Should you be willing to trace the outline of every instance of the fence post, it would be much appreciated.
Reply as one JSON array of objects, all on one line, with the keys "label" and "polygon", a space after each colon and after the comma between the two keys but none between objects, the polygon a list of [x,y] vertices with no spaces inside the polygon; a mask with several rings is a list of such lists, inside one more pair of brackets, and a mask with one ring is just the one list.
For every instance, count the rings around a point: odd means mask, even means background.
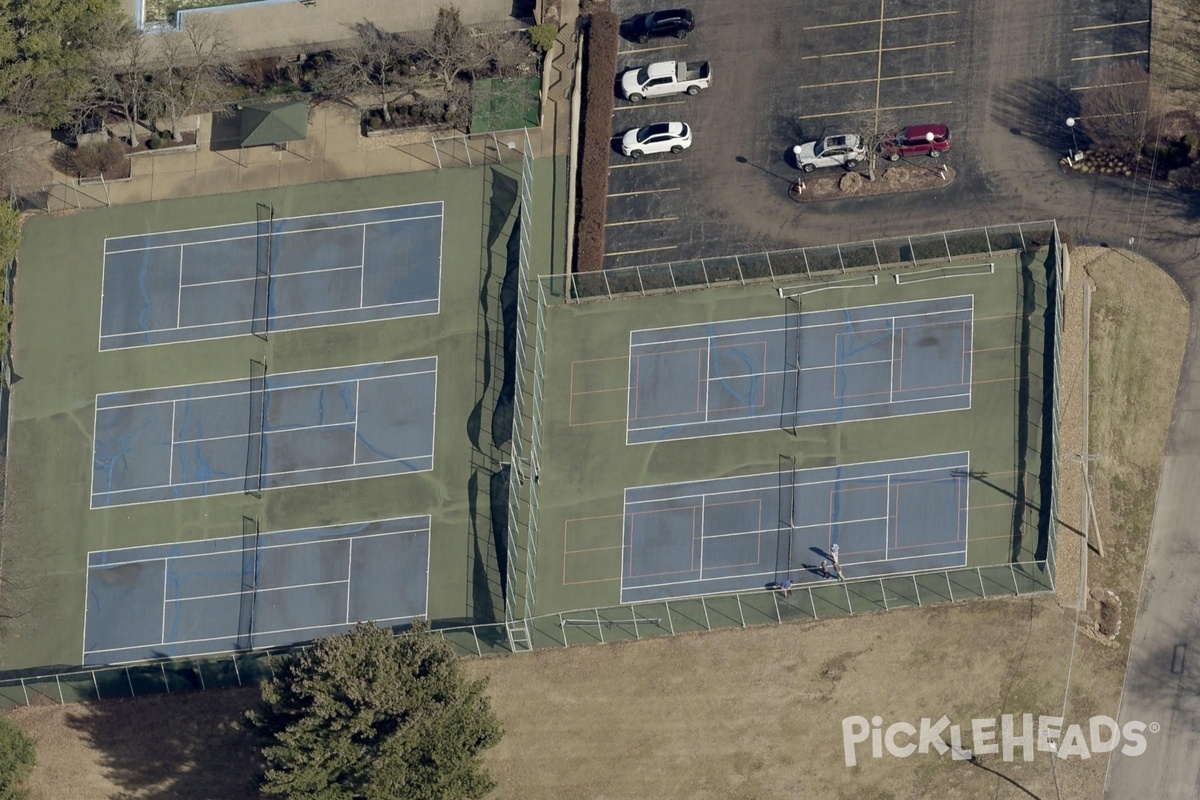
[{"label": "fence post", "polygon": [[703,276],[704,274],[706,288],[711,288],[711,284],[708,277],[705,261],[702,257],[700,260],[702,271]]},{"label": "fence post", "polygon": [[949,576],[949,572],[947,571],[943,573],[947,581],[948,590],[950,597],[952,603],[955,602],[952,586]]},{"label": "fence post", "polygon": [[853,615],[852,602],[849,593],[848,589],[848,585],[843,580],[842,584],[846,595],[847,605],[850,615]]},{"label": "fence post", "polygon": [[27,688],[23,676],[20,680],[21,685],[25,699],[26,706],[30,706],[30,702]]},{"label": "fence post", "polygon": [[611,287],[608,280],[607,274],[608,270],[601,270],[600,272],[604,279],[606,291],[607,298],[611,300],[612,298],[612,294]]},{"label": "fence post", "polygon": [[984,226],[983,230],[985,234],[985,239],[988,248],[989,258],[994,258],[993,253],[991,245],[990,240],[989,230],[987,226]]},{"label": "fence post", "polygon": [[1010,572],[1013,578],[1014,584],[1014,596],[1020,596],[1019,585],[1015,573],[1015,569],[1010,561]]},{"label": "fence post", "polygon": [[633,625],[635,632],[635,639],[640,640],[640,634],[638,628],[638,614],[636,608],[632,607],[630,609],[632,615]]},{"label": "fence post", "polygon": [[102,699],[99,692],[98,683],[95,672],[95,670],[91,670],[91,676],[93,679],[93,685],[97,700]]},{"label": "fence post", "polygon": [[877,266],[877,270],[881,270],[883,266],[880,259],[877,247],[877,242],[874,238],[871,241],[876,260]]},{"label": "fence post", "polygon": [[841,269],[842,274],[846,274],[846,269],[843,257],[840,248],[840,244],[837,244],[836,247],[837,253],[839,257],[839,262]]},{"label": "fence post", "polygon": [[56,686],[59,694],[60,700],[60,704],[65,705],[65,701],[62,694],[61,683],[58,676],[55,676]]},{"label": "fence post", "polygon": [[1027,249],[1027,246],[1025,242],[1023,234],[1023,230],[1020,223],[1017,223],[1018,231],[1021,240],[1022,246],[1023,251]]},{"label": "fence post", "polygon": [[881,590],[881,594],[885,607],[885,611],[890,610],[889,605],[887,601],[886,594],[886,588],[881,577],[880,577],[879,582]]},{"label": "fence post", "polygon": [[471,156],[468,137],[464,133],[462,137],[464,144],[464,148],[466,152],[469,167],[473,167],[473,160]]},{"label": "fence post", "polygon": [[597,627],[600,638],[602,644],[606,643],[604,638],[603,629],[603,623],[600,617],[599,618],[598,608],[593,609],[596,619],[597,623]]},{"label": "fence post", "polygon": [[701,596],[702,607],[704,611],[706,623],[706,628],[708,631],[712,631],[711,623],[709,617],[705,600],[703,596]]},{"label": "fence post", "polygon": [[128,666],[124,667],[124,671],[126,675],[127,681],[130,691],[130,697],[135,697],[136,696],[129,671]]},{"label": "fence post", "polygon": [[664,604],[666,609],[668,622],[671,635],[675,634],[673,623],[673,619],[671,615],[669,604],[669,600],[664,600]]},{"label": "fence post", "polygon": [[949,249],[948,240],[945,231],[942,232],[945,247],[946,249],[948,262],[952,261],[952,257]]},{"label": "fence post", "polygon": [[778,596],[777,592],[772,591],[771,593],[774,603],[776,612],[777,622],[782,625],[782,617],[781,612],[779,607]]},{"label": "fence post", "polygon": [[764,252],[767,262],[769,275],[773,283],[775,281],[775,277],[773,272],[773,268],[771,264],[769,251]]},{"label": "fence post", "polygon": [[923,603],[921,599],[919,589],[919,585],[917,582],[915,574],[912,577],[917,598],[919,607],[923,607]]},{"label": "fence post", "polygon": [[811,278],[811,275],[809,263],[807,256],[807,248],[802,248],[802,254],[804,258],[806,277]]},{"label": "fence post", "polygon": [[819,618],[816,611],[815,602],[812,591],[811,586],[807,588],[810,600],[810,606],[814,620],[814,621]]},{"label": "fence post", "polygon": [[739,615],[741,618],[741,625],[744,630],[747,626],[745,621],[744,614],[740,600],[740,595],[735,595],[737,602],[739,610]]},{"label": "fence post", "polygon": [[477,655],[482,656],[481,647],[478,638],[476,627],[472,624],[471,630],[476,646],[477,651]]},{"label": "fence post", "polygon": [[166,693],[171,694],[170,689],[169,682],[165,673],[165,665],[160,661],[160,672],[162,676]]},{"label": "fence post", "polygon": [[977,575],[980,585],[981,591],[981,595],[985,600],[987,596],[982,579],[980,568],[977,565],[976,569]]},{"label": "fence post", "polygon": [[739,280],[742,286],[745,287],[745,281],[744,274],[740,265],[740,258],[735,255],[735,265],[738,270]]},{"label": "fence post", "polygon": [[231,654],[231,661],[235,671],[235,676],[238,682],[239,687],[243,685],[240,675],[240,671],[238,666],[236,654]]}]

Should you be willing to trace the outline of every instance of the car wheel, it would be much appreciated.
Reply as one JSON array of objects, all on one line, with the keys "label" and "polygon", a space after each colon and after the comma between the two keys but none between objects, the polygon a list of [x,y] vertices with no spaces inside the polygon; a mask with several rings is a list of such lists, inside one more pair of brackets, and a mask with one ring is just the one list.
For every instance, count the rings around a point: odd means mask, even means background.
[{"label": "car wheel", "polygon": [[887,160],[894,162],[900,160],[900,155],[897,151],[897,153],[892,153],[887,156]]},{"label": "car wheel", "polygon": [[643,156],[643,152],[639,150],[634,150],[629,153],[629,157],[633,159],[638,159]]},{"label": "car wheel", "polygon": [[631,94],[628,98],[630,102],[634,103],[638,103],[643,100],[643,96],[640,94]]},{"label": "car wheel", "polygon": [[853,169],[859,162],[855,159],[850,159],[845,162],[845,166],[849,169]]},{"label": "car wheel", "polygon": [[679,39],[685,39],[687,35],[687,31],[680,30],[675,33],[675,37]]},{"label": "car wheel", "polygon": [[680,145],[675,145],[671,147],[671,153],[678,154],[682,152],[684,148]]},{"label": "car wheel", "polygon": [[815,171],[815,166],[811,164],[806,164],[802,167],[804,172],[809,173]]},{"label": "car wheel", "polygon": [[637,43],[643,44],[647,43],[649,39],[649,36],[645,34],[642,34],[637,37]]},{"label": "car wheel", "polygon": [[699,93],[699,87],[695,86],[691,86],[686,90],[688,95],[694,96]]},{"label": "car wheel", "polygon": [[942,152],[936,149],[931,149],[929,156],[933,158],[939,158]]}]

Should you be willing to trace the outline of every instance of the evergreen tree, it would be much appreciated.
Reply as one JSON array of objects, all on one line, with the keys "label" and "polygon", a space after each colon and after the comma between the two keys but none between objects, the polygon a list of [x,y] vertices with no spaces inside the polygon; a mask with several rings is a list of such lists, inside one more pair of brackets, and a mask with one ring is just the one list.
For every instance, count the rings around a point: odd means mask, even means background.
[{"label": "evergreen tree", "polygon": [[327,638],[302,653],[288,658],[262,688],[264,706],[250,714],[251,722],[271,739],[262,750],[267,764],[262,786],[263,793],[301,800],[454,800],[481,797],[494,787],[482,764],[481,752],[498,742],[503,732],[484,692],[486,682],[468,680],[452,647],[430,631],[427,623],[417,620],[410,634],[398,637],[374,624],[361,624],[345,635]]},{"label": "evergreen tree", "polygon": [[22,729],[6,717],[0,717],[0,800],[25,800],[30,794],[24,783],[32,771],[36,761],[35,745]]}]

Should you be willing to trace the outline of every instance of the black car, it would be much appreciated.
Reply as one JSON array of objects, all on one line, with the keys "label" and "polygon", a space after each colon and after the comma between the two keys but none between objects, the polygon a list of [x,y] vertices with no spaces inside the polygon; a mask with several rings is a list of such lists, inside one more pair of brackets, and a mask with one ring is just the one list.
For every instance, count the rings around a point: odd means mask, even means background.
[{"label": "black car", "polygon": [[685,9],[658,11],[638,16],[632,19],[629,26],[629,38],[643,44],[653,37],[662,37],[673,36],[680,39],[686,38],[687,34],[695,27],[693,11]]}]

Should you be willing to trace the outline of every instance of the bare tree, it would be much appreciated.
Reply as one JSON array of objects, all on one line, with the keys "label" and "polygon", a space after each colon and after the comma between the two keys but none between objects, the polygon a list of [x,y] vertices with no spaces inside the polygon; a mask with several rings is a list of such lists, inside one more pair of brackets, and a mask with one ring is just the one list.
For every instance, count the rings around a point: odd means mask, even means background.
[{"label": "bare tree", "polygon": [[499,77],[513,77],[528,73],[536,61],[532,42],[528,34],[522,32],[501,31],[482,34],[475,38],[478,57],[472,66],[492,73]]},{"label": "bare tree", "polygon": [[115,49],[95,65],[95,86],[120,108],[128,123],[128,140],[131,147],[137,144],[136,125],[145,108],[151,91],[150,50],[146,36],[128,20],[120,32]]},{"label": "bare tree", "polygon": [[1080,121],[1085,132],[1096,146],[1123,155],[1138,153],[1150,134],[1151,124],[1158,116],[1154,99],[1151,90],[1150,77],[1145,68],[1135,61],[1120,61],[1101,69],[1089,82],[1094,87],[1083,92],[1080,103]]},{"label": "bare tree", "polygon": [[394,95],[405,90],[416,82],[412,67],[417,48],[415,44],[401,36],[381,30],[372,22],[364,21],[354,25],[355,41],[349,48],[337,52],[331,69],[325,79],[326,90],[353,101],[356,95],[370,94],[372,105],[380,107],[385,121],[390,123],[392,119],[389,104]]},{"label": "bare tree", "polygon": [[429,70],[441,78],[446,91],[450,90],[458,74],[477,65],[481,58],[479,45],[462,21],[459,9],[453,6],[439,8],[437,18],[432,32],[426,36],[422,46],[423,61]]},{"label": "bare tree", "polygon": [[223,69],[228,65],[231,52],[229,33],[220,21],[211,15],[198,15],[190,19],[183,30],[163,36],[161,44],[162,63],[155,71],[149,98],[152,105],[170,120],[173,141],[182,141],[180,118],[194,112],[205,103],[218,97],[224,86],[222,78]]}]

